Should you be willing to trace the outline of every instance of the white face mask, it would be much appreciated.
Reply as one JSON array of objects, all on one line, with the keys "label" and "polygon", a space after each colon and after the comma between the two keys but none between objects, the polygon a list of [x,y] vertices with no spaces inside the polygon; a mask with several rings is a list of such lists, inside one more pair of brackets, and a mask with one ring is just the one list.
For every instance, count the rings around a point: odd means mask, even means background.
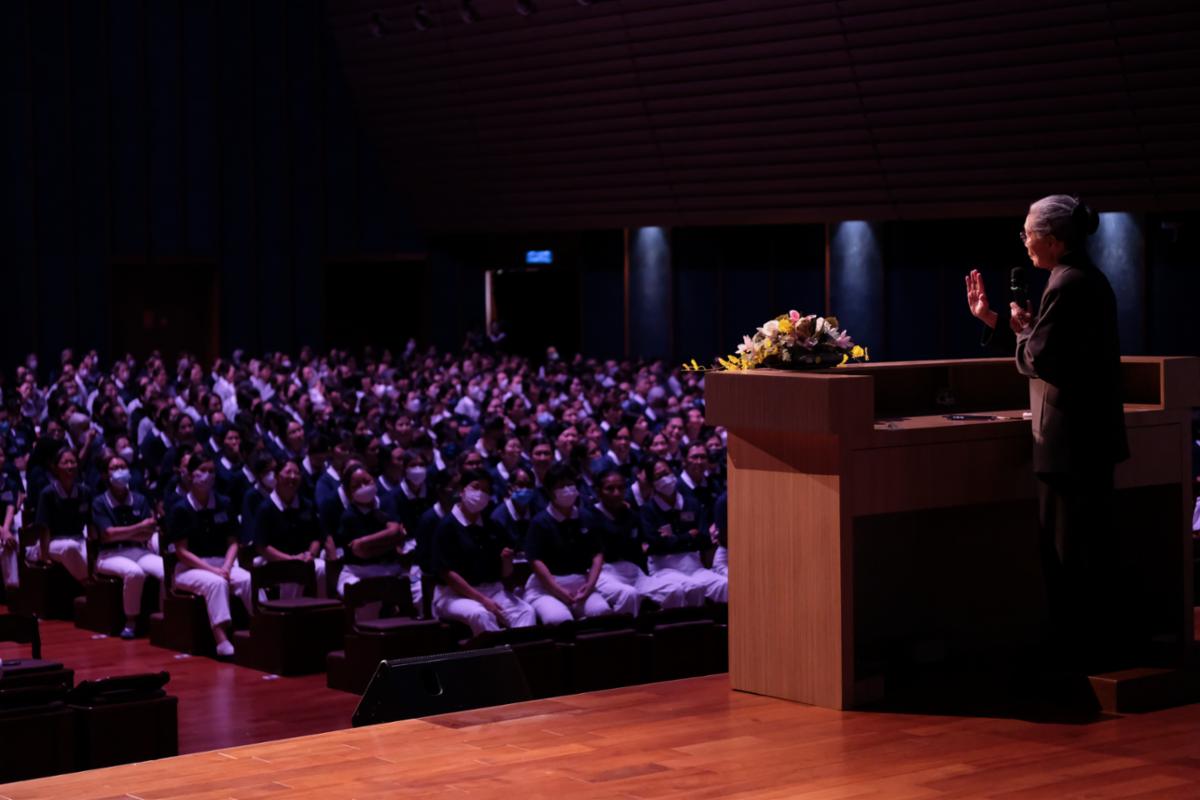
[{"label": "white face mask", "polygon": [[112,472],[110,476],[110,482],[115,486],[123,488],[128,487],[131,477],[131,472],[127,469],[117,469]]},{"label": "white face mask", "polygon": [[472,487],[467,487],[463,492],[461,500],[464,510],[471,514],[477,514],[483,511],[487,506],[490,499],[487,493],[480,489]]},{"label": "white face mask", "polygon": [[263,486],[267,489],[274,490],[276,486],[276,476],[274,472],[268,472],[260,479]]},{"label": "white face mask", "polygon": [[564,486],[556,489],[554,495],[556,505],[564,508],[573,507],[578,498],[579,490],[574,486]]},{"label": "white face mask", "polygon": [[360,487],[352,493],[352,497],[355,502],[361,505],[367,505],[373,503],[376,497],[377,489],[376,485],[372,483]]},{"label": "white face mask", "polygon": [[406,469],[406,477],[410,485],[415,487],[419,487],[425,482],[427,475],[427,468],[420,466],[415,466]]},{"label": "white face mask", "polygon": [[670,497],[674,496],[675,491],[677,484],[677,480],[674,475],[668,474],[656,479],[654,483],[655,491],[665,497]]},{"label": "white face mask", "polygon": [[124,460],[128,463],[130,463],[134,456],[134,450],[130,447],[120,449],[117,454]]}]

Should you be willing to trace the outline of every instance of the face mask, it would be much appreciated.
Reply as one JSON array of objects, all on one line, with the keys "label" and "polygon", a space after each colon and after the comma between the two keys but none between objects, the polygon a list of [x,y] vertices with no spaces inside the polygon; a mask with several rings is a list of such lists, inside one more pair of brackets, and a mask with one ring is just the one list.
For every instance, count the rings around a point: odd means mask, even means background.
[{"label": "face mask", "polygon": [[118,486],[123,488],[128,486],[131,478],[131,472],[127,469],[119,469],[112,472],[110,476],[110,481],[113,485]]},{"label": "face mask", "polygon": [[133,459],[134,455],[134,450],[130,447],[126,447],[118,451],[118,455],[124,460],[128,463]]},{"label": "face mask", "polygon": [[677,479],[672,475],[665,475],[655,480],[654,485],[656,492],[666,497],[674,496],[677,483]]},{"label": "face mask", "polygon": [[377,488],[375,484],[371,483],[363,486],[354,491],[352,495],[354,502],[361,505],[367,505],[373,503],[376,497]]},{"label": "face mask", "polygon": [[409,412],[415,414],[420,412],[421,408],[421,400],[414,398],[406,402],[406,408]]},{"label": "face mask", "polygon": [[275,473],[271,472],[268,472],[259,479],[264,488],[271,490],[275,489],[277,482]]},{"label": "face mask", "polygon": [[517,489],[513,494],[511,498],[515,506],[523,509],[528,508],[535,498],[535,490],[528,488]]},{"label": "face mask", "polygon": [[578,498],[579,492],[577,488],[573,486],[565,486],[556,489],[554,493],[556,504],[563,508],[573,506]]},{"label": "face mask", "polygon": [[488,504],[490,497],[482,490],[477,488],[469,487],[463,490],[462,499],[462,506],[469,514],[477,514],[484,510]]},{"label": "face mask", "polygon": [[554,423],[554,416],[548,412],[543,412],[538,414],[537,419],[538,425],[544,428]]},{"label": "face mask", "polygon": [[415,487],[419,487],[425,482],[427,475],[427,468],[420,466],[407,468],[405,475],[409,484]]},{"label": "face mask", "polygon": [[207,490],[212,488],[215,478],[214,472],[202,472],[198,471],[192,475],[192,488],[200,490]]}]

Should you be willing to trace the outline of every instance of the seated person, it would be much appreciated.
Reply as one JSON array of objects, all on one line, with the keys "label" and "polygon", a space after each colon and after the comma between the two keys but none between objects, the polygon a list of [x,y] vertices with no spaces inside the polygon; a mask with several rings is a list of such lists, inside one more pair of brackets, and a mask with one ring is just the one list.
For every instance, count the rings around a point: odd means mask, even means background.
[{"label": "seated person", "polygon": [[91,509],[92,493],[78,479],[78,464],[75,453],[69,448],[62,447],[51,457],[49,483],[39,494],[35,522],[45,527],[41,540],[30,548],[26,556],[35,561],[48,559],[62,564],[77,582],[82,583],[88,579],[87,540],[91,523]]},{"label": "seated person", "polygon": [[638,614],[642,598],[649,598],[664,609],[702,605],[703,595],[699,588],[689,584],[680,573],[665,572],[654,575],[647,574],[646,555],[650,545],[643,532],[638,514],[625,499],[625,481],[619,469],[609,468],[597,480],[600,500],[583,512],[584,524],[599,535],[603,546],[604,563],[597,589],[618,613]]},{"label": "seated person", "polygon": [[474,634],[510,627],[527,627],[535,624],[536,616],[532,607],[504,588],[502,580],[512,574],[513,543],[502,527],[490,523],[484,513],[490,501],[490,476],[482,470],[463,472],[462,480],[465,485],[460,499],[438,525],[433,547],[433,568],[437,581],[433,601],[433,612],[439,619],[460,621],[469,626]]},{"label": "seated person", "polygon": [[[6,453],[0,445],[0,570],[6,588],[13,589],[18,585],[18,562],[19,540],[17,534],[17,513],[23,500],[19,480],[11,477],[5,471]],[[1,446],[4,438],[0,437]]]},{"label": "seated person", "polygon": [[675,572],[684,575],[685,584],[690,588],[699,587],[706,598],[714,602],[727,603],[728,584],[727,578],[703,566],[699,553],[711,546],[707,523],[697,502],[684,497],[678,490],[678,481],[666,459],[653,459],[650,472],[653,482],[653,494],[641,508],[643,530],[649,542],[648,563],[651,575]]},{"label": "seated person", "polygon": [[362,463],[350,462],[339,480],[351,503],[342,515],[335,542],[342,549],[344,566],[338,578],[337,595],[343,596],[345,586],[366,577],[398,576],[404,572],[399,556],[405,535],[405,529],[396,518],[390,506],[381,503],[377,495],[378,488],[374,479]]},{"label": "seated person", "polygon": [[728,533],[727,510],[727,493],[723,492],[717,499],[714,506],[714,519],[710,527],[710,534],[717,547],[713,557],[712,570],[717,573],[724,576],[728,576],[728,562],[727,539]]},{"label": "seated person", "polygon": [[495,507],[490,516],[492,522],[504,528],[509,539],[518,550],[522,549],[527,535],[529,524],[535,512],[534,505],[537,494],[532,473],[524,467],[517,467],[509,475],[505,499]]},{"label": "seated person", "polygon": [[174,578],[176,586],[204,598],[219,657],[226,658],[233,656],[234,647],[229,638],[231,596],[236,596],[249,613],[251,607],[251,574],[237,564],[239,529],[228,500],[215,492],[216,467],[212,457],[198,449],[185,455],[181,468],[187,476],[189,490],[185,498],[174,505],[169,526],[178,561]]},{"label": "seated person", "polygon": [[159,528],[147,498],[130,488],[131,472],[123,457],[115,455],[108,459],[106,471],[107,490],[92,501],[92,518],[99,550],[96,567],[97,573],[114,576],[123,579],[123,604],[126,620],[120,635],[123,639],[133,639],[141,611],[142,591],[146,577],[151,576],[162,582],[164,577],[163,558],[150,550],[149,542]]},{"label": "seated person", "polygon": [[[274,487],[267,499],[258,506],[254,527],[258,552],[265,561],[299,560],[314,563],[318,597],[326,597],[325,582],[326,561],[321,557],[323,550],[327,556],[332,549],[332,540],[323,536],[311,503],[299,493],[303,482],[302,470],[297,461],[288,460],[278,472]],[[287,586],[282,596],[293,596],[296,591]]]},{"label": "seated person", "polygon": [[257,541],[256,522],[258,509],[266,502],[276,485],[276,459],[266,449],[254,454],[250,462],[249,471],[250,486],[245,490],[240,508],[241,536],[240,545],[252,552],[257,552]]},{"label": "seated person", "polygon": [[542,624],[556,625],[581,617],[603,616],[613,612],[609,603],[596,589],[604,561],[600,537],[583,525],[577,506],[579,493],[574,472],[565,464],[556,464],[547,471],[544,486],[550,497],[550,505],[534,517],[530,524],[525,550],[533,571],[526,585],[525,599],[534,607]]}]

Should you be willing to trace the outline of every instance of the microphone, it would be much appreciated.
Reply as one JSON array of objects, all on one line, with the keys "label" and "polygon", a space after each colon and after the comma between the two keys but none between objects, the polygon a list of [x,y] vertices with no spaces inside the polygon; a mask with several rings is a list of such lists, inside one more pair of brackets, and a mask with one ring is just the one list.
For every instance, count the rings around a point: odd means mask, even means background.
[{"label": "microphone", "polygon": [[1027,270],[1023,267],[1019,266],[1012,269],[1010,275],[1010,288],[1011,298],[1013,302],[1017,303],[1019,308],[1025,309],[1029,301],[1028,280]]}]

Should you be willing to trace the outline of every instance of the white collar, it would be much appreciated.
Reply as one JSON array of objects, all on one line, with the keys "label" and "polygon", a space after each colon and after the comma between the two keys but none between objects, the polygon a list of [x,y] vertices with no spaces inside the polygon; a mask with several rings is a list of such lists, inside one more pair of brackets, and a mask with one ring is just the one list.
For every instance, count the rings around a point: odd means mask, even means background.
[{"label": "white collar", "polygon": [[694,490],[698,487],[694,482],[689,473],[685,470],[683,470],[679,479],[690,488]]},{"label": "white collar", "polygon": [[309,456],[306,454],[302,460],[301,465],[305,471],[305,472],[313,476],[314,472]]},{"label": "white collar", "polygon": [[351,502],[343,487],[339,484],[337,488],[338,495],[342,503],[344,508],[348,508],[351,506]]},{"label": "white collar", "polygon": [[445,516],[446,512],[439,501],[432,506],[432,510],[439,519]]},{"label": "white collar", "polygon": [[229,460],[227,456],[222,455],[220,458],[220,463],[226,470],[231,471],[234,469],[233,463]]},{"label": "white collar", "polygon": [[385,475],[381,474],[377,480],[381,488],[388,493],[394,493],[398,487],[391,485],[388,483]]},{"label": "white collar", "polygon": [[460,504],[456,503],[451,509],[451,513],[454,517],[463,527],[480,526],[483,524],[483,518],[481,514],[478,522],[472,523],[468,520]]},{"label": "white collar", "polygon": [[631,492],[638,506],[641,506],[645,504],[646,500],[641,491],[640,485],[636,480],[632,484]]},{"label": "white collar", "polygon": [[497,473],[506,481],[510,480],[511,474],[507,469],[502,461],[497,463],[496,468]]},{"label": "white collar", "polygon": [[579,514],[577,505],[572,507],[571,513],[569,517],[562,515],[554,504],[550,503],[547,507],[547,511],[552,518],[559,522],[567,521],[568,519],[573,520],[578,518]]},{"label": "white collar", "polygon": [[676,491],[673,502],[669,503],[663,501],[661,497],[657,492],[653,493],[652,497],[657,506],[663,511],[672,510],[681,510],[684,506],[684,499],[681,493]]},{"label": "white collar", "polygon": [[[197,505],[194,495],[189,491],[186,496],[186,500],[193,510],[198,511],[202,509]],[[207,509],[214,509],[216,506],[216,498],[215,493],[210,492],[208,502],[204,508]]]},{"label": "white collar", "polygon": [[292,503],[285,508],[285,506],[281,498],[276,491],[273,490],[269,496],[274,505],[281,511],[285,511],[287,508],[296,509],[300,507],[300,498],[298,493],[293,499]]},{"label": "white collar", "polygon": [[248,466],[243,464],[242,469],[243,474],[252,485],[256,485],[257,481],[253,473]]},{"label": "white collar", "polygon": [[340,485],[341,481],[340,477],[337,473],[333,468],[332,465],[328,465],[325,470],[326,474],[332,478]]}]

